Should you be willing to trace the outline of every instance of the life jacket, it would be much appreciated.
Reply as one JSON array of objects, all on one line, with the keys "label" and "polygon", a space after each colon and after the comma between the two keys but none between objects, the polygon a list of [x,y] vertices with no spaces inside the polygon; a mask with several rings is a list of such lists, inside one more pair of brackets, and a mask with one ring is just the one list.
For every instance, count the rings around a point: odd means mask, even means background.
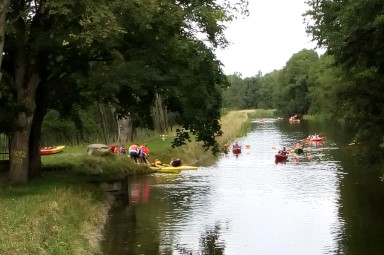
[{"label": "life jacket", "polygon": [[145,146],[143,145],[141,149],[142,154],[149,155],[150,153],[149,149]]},{"label": "life jacket", "polygon": [[134,144],[135,145],[131,145],[129,148],[129,152],[138,152],[138,145]]}]

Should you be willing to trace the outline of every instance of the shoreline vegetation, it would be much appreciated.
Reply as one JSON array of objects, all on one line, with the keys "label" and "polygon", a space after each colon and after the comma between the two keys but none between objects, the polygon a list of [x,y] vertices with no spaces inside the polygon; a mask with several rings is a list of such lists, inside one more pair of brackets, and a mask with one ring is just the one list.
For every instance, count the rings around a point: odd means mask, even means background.
[{"label": "shoreline vegetation", "polygon": [[[0,186],[0,202],[2,206],[0,213],[0,254],[6,254],[11,250],[13,255],[38,254],[101,254],[99,242],[102,238],[102,231],[108,217],[108,211],[115,198],[100,184],[121,180],[126,176],[152,173],[149,167],[135,164],[127,157],[116,155],[101,157],[86,155],[86,145],[77,147],[66,147],[65,152],[42,158],[43,170],[43,176],[22,186]],[[174,149],[170,148],[172,134],[168,134],[164,141],[157,136],[142,142],[146,143],[151,150],[150,161],[157,159],[167,162],[171,157],[176,156],[182,159],[184,164],[205,165],[214,163],[218,156],[212,155],[211,151],[205,152],[200,143],[192,142],[187,145]],[[231,143],[238,137],[245,135],[249,130],[251,119],[255,117],[274,117],[274,110],[240,110],[224,113],[221,121],[223,136],[216,138],[221,147],[226,143]]]}]

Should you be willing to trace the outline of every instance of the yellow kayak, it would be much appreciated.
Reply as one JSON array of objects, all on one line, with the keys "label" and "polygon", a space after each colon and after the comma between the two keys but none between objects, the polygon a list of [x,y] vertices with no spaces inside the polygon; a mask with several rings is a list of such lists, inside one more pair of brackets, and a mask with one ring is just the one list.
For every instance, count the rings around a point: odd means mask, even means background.
[{"label": "yellow kayak", "polygon": [[171,166],[151,166],[150,168],[154,170],[156,170],[156,172],[163,173],[179,173],[183,170],[195,170],[199,167],[193,166],[182,165],[182,166],[175,167]]},{"label": "yellow kayak", "polygon": [[62,145],[62,146],[47,147],[41,148],[40,153],[42,155],[46,155],[55,154],[63,151],[65,147],[65,146]]}]

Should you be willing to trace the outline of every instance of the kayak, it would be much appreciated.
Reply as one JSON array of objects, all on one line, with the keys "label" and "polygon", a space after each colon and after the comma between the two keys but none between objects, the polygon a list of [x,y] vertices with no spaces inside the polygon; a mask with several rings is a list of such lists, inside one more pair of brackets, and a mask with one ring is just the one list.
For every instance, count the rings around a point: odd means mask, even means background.
[{"label": "kayak", "polygon": [[240,154],[241,152],[241,148],[239,147],[237,148],[233,148],[232,150],[233,154]]},{"label": "kayak", "polygon": [[286,160],[288,157],[288,155],[278,154],[276,154],[275,157],[276,160],[281,160],[279,161]]},{"label": "kayak", "polygon": [[315,138],[307,138],[307,141],[314,142],[319,142],[323,141],[323,137],[317,137]]},{"label": "kayak", "polygon": [[175,167],[171,166],[151,166],[150,168],[155,171],[161,173],[179,173],[183,170],[195,170],[199,167],[193,166],[182,165],[182,166]]},{"label": "kayak", "polygon": [[40,150],[40,154],[43,155],[49,155],[58,153],[63,151],[65,147],[66,146],[56,146],[52,147],[45,147]]},{"label": "kayak", "polygon": [[300,119],[291,119],[290,117],[289,122],[292,123],[300,123]]}]

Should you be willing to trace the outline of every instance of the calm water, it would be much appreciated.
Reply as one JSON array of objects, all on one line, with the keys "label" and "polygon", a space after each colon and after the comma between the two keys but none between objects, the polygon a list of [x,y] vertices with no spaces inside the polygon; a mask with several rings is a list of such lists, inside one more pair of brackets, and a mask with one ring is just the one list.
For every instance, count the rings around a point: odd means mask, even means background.
[{"label": "calm water", "polygon": [[[268,120],[263,123],[252,123],[252,131],[237,141],[244,146],[249,145],[238,157],[231,154],[222,156],[216,164],[196,170],[184,171],[180,174],[156,174],[129,179],[129,200],[116,203],[111,211],[111,216],[106,227],[105,239],[102,243],[104,254],[116,255],[123,254],[226,254],[230,255],[257,254],[384,254],[383,196],[384,192],[380,180],[374,175],[357,168],[345,150],[350,138],[338,127],[324,123],[305,122],[298,124],[290,124],[286,121]],[[274,162],[274,156],[279,148],[290,145],[314,132],[325,134],[328,139],[322,143],[313,144],[307,148],[307,154],[299,157],[297,163],[290,160],[284,164]]]}]

